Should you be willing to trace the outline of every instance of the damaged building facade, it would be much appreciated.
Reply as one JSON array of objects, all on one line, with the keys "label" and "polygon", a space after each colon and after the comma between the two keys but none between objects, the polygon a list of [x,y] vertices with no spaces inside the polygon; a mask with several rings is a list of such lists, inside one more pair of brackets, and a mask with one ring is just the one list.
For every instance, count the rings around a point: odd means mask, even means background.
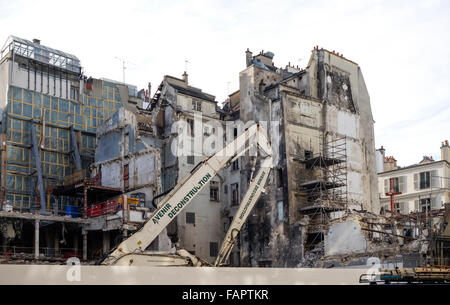
[{"label": "damaged building facade", "polygon": [[[252,266],[294,267],[302,263],[305,252],[324,240],[328,221],[341,215],[347,209],[361,209],[379,213],[379,207],[375,161],[373,122],[369,98],[360,67],[355,63],[334,52],[315,48],[305,69],[289,66],[278,68],[273,63],[274,54],[270,52],[261,52],[255,56],[248,49],[246,53],[246,69],[240,73],[240,90],[230,95],[224,110],[228,111],[228,119],[238,119],[244,122],[267,122],[267,130],[270,135],[274,152],[274,170],[266,187],[268,191],[263,195],[240,235],[240,253],[241,265]],[[249,179],[250,157],[241,157],[240,193],[244,195]]]},{"label": "damaged building facade", "polygon": [[[274,164],[265,189],[243,228],[227,263],[232,266],[271,267],[324,267],[365,265],[370,257],[378,257],[391,264],[401,255],[403,261],[425,262],[433,257],[445,259],[448,210],[448,186],[433,214],[418,210],[409,202],[409,213],[391,213],[385,209],[389,198],[382,193],[385,180],[403,175],[402,169],[380,170],[374,145],[373,121],[369,97],[360,66],[340,54],[315,47],[306,68],[274,66],[274,53],[263,51],[255,55],[249,50],[245,53],[246,68],[239,73],[239,87],[220,108],[215,96],[191,85],[186,72],[179,78],[166,75],[151,98],[142,90],[138,92],[134,86],[106,79],[86,78],[76,56],[42,46],[38,40],[32,42],[11,36],[2,50],[0,94],[2,108],[1,207],[0,212],[3,260],[23,251],[33,259],[54,260],[75,256],[91,262],[103,256],[148,219],[164,196],[200,163],[255,123],[260,123],[267,132],[271,141]],[[165,229],[147,250],[168,252],[178,245],[206,261],[213,263],[230,224],[247,189],[254,166],[254,157],[247,153],[218,173]],[[443,170],[438,175],[448,175],[448,160],[417,165],[417,182],[421,186],[422,168],[434,166],[426,171]],[[448,158],[448,143],[441,148]],[[414,173],[406,180],[411,183],[416,180]]]},{"label": "damaged building facade", "polygon": [[[99,186],[120,189],[120,195],[115,198],[110,198],[105,203],[116,209],[96,216],[86,228],[89,231],[103,231],[103,254],[109,251],[111,246],[117,244],[110,238],[126,237],[137,229],[151,214],[154,210],[153,205],[153,198],[161,192],[161,171],[160,150],[153,136],[150,116],[144,115],[138,111],[134,112],[122,108],[97,128],[97,147],[95,155],[95,162],[91,165],[93,179]],[[169,250],[171,245],[165,230],[150,248],[157,250]],[[123,209],[118,209],[119,204]]]},{"label": "damaged building facade", "polygon": [[8,257],[16,256],[38,258],[77,256],[86,260],[88,239],[85,227],[92,212],[93,203],[122,193],[120,188],[102,188],[91,181],[91,165],[95,159],[97,127],[121,108],[133,111],[143,104],[136,87],[106,79],[96,79],[85,76],[79,59],[75,56],[43,45],[37,39],[30,41],[10,35],[1,50],[0,73],[1,139],[1,207],[2,237],[2,253]]}]

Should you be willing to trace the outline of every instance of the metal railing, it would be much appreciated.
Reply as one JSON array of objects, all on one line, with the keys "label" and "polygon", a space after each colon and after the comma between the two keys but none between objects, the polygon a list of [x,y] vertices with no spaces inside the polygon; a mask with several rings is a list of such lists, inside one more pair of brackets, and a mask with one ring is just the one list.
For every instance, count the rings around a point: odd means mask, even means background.
[{"label": "metal railing", "polygon": [[[65,248],[39,247],[39,256],[45,259],[52,258],[58,258],[64,260],[70,257],[77,257],[82,258],[82,254],[79,249],[75,248]],[[0,247],[0,256],[9,257],[15,259],[33,259],[35,256],[35,251],[34,247],[16,246],[9,246],[5,248]]]}]

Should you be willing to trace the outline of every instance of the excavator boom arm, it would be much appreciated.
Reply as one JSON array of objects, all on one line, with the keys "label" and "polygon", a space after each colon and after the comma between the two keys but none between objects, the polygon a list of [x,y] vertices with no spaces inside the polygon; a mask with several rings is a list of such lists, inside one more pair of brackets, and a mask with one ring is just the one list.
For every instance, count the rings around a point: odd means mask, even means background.
[{"label": "excavator boom arm", "polygon": [[265,153],[270,156],[272,155],[272,150],[266,135],[258,123],[250,127],[242,134],[237,137],[214,155],[203,161],[197,166],[177,184],[171,192],[165,196],[163,200],[159,203],[157,209],[135,233],[123,241],[100,263],[104,265],[112,265],[120,258],[125,255],[135,253],[142,253],[151,243],[167,226],[179,214],[222,168],[227,167],[235,157],[242,154],[246,149],[246,144],[254,135],[256,142]]},{"label": "excavator boom arm", "polygon": [[225,237],[218,255],[215,262],[214,266],[220,266],[226,262],[233,248],[237,241],[238,235],[242,227],[261,194],[264,190],[264,186],[272,168],[272,159],[270,155],[262,162],[261,167],[257,174],[250,182],[248,190],[244,196]]}]

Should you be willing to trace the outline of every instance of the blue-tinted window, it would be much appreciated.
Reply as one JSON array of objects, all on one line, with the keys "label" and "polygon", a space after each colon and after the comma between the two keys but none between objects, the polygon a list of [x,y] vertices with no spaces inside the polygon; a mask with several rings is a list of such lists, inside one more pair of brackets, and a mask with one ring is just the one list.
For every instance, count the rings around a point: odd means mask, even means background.
[{"label": "blue-tinted window", "polygon": [[13,102],[13,114],[22,115],[22,110],[21,103],[19,102]]},{"label": "blue-tinted window", "polygon": [[59,132],[59,137],[62,139],[67,139],[68,137],[68,131],[63,129],[60,129]]},{"label": "blue-tinted window", "polygon": [[26,208],[29,208],[30,206],[29,197],[27,196],[23,196],[23,204],[22,206]]},{"label": "blue-tinted window", "polygon": [[14,187],[14,176],[7,174],[6,177],[6,188],[13,189]]},{"label": "blue-tinted window", "polygon": [[31,104],[32,102],[32,96],[33,96],[32,92],[28,90],[24,90],[23,99],[23,101]]},{"label": "blue-tinted window", "polygon": [[40,108],[36,108],[36,106],[33,110],[33,118],[39,120],[41,119],[41,110]]},{"label": "blue-tinted window", "polygon": [[283,220],[284,216],[283,205],[283,201],[279,201],[278,204],[278,220],[281,221]]},{"label": "blue-tinted window", "polygon": [[23,115],[30,118],[32,117],[32,106],[28,104],[25,104],[24,102],[23,107]]},{"label": "blue-tinted window", "polygon": [[21,101],[22,99],[22,89],[14,87],[13,90],[13,99],[16,100]]},{"label": "blue-tinted window", "polygon": [[57,98],[53,97],[52,96],[51,102],[51,106],[52,110],[58,110],[58,102]]},{"label": "blue-tinted window", "polygon": [[22,176],[16,176],[16,189],[18,190],[22,190]]},{"label": "blue-tinted window", "polygon": [[58,113],[58,117],[59,121],[66,122],[68,121],[68,115],[67,113],[59,112]]},{"label": "blue-tinted window", "polygon": [[33,102],[34,105],[41,106],[41,96],[42,98],[41,94],[37,93],[34,93],[34,97]]},{"label": "blue-tinted window", "polygon": [[59,111],[65,112],[69,112],[69,104],[67,100],[61,99],[59,102]]},{"label": "blue-tinted window", "polygon": [[50,108],[50,97],[45,95],[43,97],[43,107],[48,108]]}]

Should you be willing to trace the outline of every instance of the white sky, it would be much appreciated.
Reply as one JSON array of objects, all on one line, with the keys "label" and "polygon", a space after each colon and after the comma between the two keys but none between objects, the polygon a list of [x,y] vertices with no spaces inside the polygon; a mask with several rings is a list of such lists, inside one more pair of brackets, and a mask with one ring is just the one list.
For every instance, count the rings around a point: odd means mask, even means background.
[{"label": "white sky", "polygon": [[357,0],[333,1],[318,0],[268,1],[264,0],[252,1],[140,1],[136,0],[118,1],[20,1],[0,0],[0,45],[4,43],[10,34],[30,40],[37,37],[43,44],[75,55],[80,59],[86,75],[99,78],[104,77],[122,81],[122,64],[115,56],[129,61],[125,81],[145,89],[151,81],[153,93],[165,74],[180,77],[185,68],[185,59],[189,60],[188,69],[190,84],[216,96],[218,101],[223,101],[227,95],[228,81],[230,93],[238,89],[239,72],[245,68],[245,52],[247,48],[256,53],[262,50],[275,52],[275,66],[285,66],[288,62],[305,68],[314,45],[334,50],[360,65],[369,91],[375,123],[376,148],[384,145],[387,155],[394,155],[402,167],[419,162],[423,155],[431,155],[439,161],[441,141],[450,139],[450,30],[450,2],[446,0],[395,1]]}]

